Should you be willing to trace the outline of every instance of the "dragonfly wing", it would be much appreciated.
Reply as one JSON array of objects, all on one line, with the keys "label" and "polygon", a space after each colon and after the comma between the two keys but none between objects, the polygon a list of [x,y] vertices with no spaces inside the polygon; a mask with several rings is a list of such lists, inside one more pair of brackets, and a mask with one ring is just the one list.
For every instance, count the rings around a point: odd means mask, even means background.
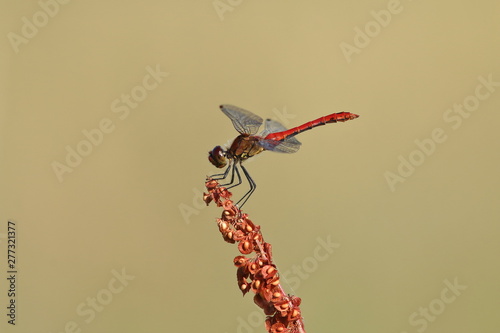
[{"label": "dragonfly wing", "polygon": [[287,138],[282,141],[270,140],[263,139],[260,143],[260,144],[264,149],[276,152],[285,153],[293,153],[297,152],[300,148],[301,144],[298,140],[292,137],[293,138]]},{"label": "dragonfly wing", "polygon": [[220,106],[221,111],[230,118],[235,128],[239,133],[252,135],[256,134],[263,122],[263,119],[249,111],[232,105],[225,104]]},{"label": "dragonfly wing", "polygon": [[[296,138],[292,137],[288,137],[283,140],[262,139],[260,142],[261,146],[268,150],[276,152],[287,153],[293,153],[297,152],[300,148],[301,144]],[[264,130],[258,135],[263,138],[272,133],[282,132],[288,130],[282,124],[274,120],[270,119],[266,119],[265,126]]]},{"label": "dragonfly wing", "polygon": [[264,129],[264,130],[258,135],[265,138],[268,135],[272,133],[282,132],[287,130],[288,129],[279,122],[271,119],[266,119]]}]

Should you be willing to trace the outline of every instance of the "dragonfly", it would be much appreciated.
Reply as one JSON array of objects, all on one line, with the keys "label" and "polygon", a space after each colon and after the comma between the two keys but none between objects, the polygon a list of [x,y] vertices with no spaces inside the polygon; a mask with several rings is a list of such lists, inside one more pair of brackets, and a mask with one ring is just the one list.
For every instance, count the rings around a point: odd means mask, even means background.
[{"label": "dragonfly", "polygon": [[[242,163],[248,159],[266,150],[283,153],[296,153],[302,144],[295,138],[296,135],[321,125],[346,121],[356,119],[359,115],[347,112],[334,113],[305,123],[299,126],[289,129],[277,121],[270,119],[263,120],[261,117],[251,112],[233,105],[224,104],[220,106],[221,111],[231,120],[234,127],[239,133],[228,148],[224,150],[221,146],[217,146],[209,152],[208,160],[217,168],[226,168],[224,173],[217,174],[210,176],[211,179],[218,180],[225,180],[231,170],[231,179],[228,183],[220,185],[228,189],[240,185],[242,181],[239,168],[242,170],[250,186],[249,191],[235,204],[241,209],[256,189],[256,184]],[[259,129],[264,122],[264,129],[258,134]],[[238,180],[235,183],[235,173]]]}]

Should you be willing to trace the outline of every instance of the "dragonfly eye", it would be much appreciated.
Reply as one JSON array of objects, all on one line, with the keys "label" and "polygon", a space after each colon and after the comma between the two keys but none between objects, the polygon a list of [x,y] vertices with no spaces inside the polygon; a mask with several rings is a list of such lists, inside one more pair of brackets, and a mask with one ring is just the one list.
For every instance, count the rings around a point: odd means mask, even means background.
[{"label": "dragonfly eye", "polygon": [[211,163],[218,168],[222,168],[226,166],[227,162],[226,158],[225,153],[221,147],[222,146],[216,146],[213,150],[209,152],[209,154],[208,158]]}]

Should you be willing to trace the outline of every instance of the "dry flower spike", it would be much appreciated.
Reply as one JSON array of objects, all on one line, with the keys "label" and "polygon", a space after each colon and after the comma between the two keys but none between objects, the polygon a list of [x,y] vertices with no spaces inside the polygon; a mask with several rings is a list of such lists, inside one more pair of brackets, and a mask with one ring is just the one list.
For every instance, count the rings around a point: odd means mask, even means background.
[{"label": "dry flower spike", "polygon": [[[225,241],[229,243],[237,243],[241,255],[235,257],[233,262],[237,269],[237,282],[243,296],[251,290],[254,294],[254,303],[261,308],[267,316],[265,323],[266,331],[276,333],[305,333],[301,312],[299,306],[301,302],[300,298],[286,294],[280,284],[279,273],[273,262],[271,245],[265,242],[260,230],[260,226],[253,223],[230,199],[232,194],[225,188],[220,186],[216,180],[208,178],[205,184],[208,191],[203,197],[207,205],[213,200],[218,207],[223,207],[223,214],[217,220],[218,227]],[[255,254],[249,258],[243,255]]]}]

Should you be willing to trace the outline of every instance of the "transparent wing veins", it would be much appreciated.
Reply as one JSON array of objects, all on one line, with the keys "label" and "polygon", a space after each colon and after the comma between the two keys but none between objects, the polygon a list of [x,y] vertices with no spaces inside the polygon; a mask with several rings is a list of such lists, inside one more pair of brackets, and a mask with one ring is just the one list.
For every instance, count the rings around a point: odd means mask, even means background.
[{"label": "transparent wing veins", "polygon": [[230,118],[235,128],[239,133],[253,135],[257,133],[259,129],[263,122],[262,118],[247,110],[235,106],[233,105],[225,104],[220,106],[221,111]]},{"label": "transparent wing veins", "polygon": [[[293,153],[297,152],[300,148],[301,144],[295,137],[288,137],[281,141],[263,139],[260,143],[266,150],[283,153]],[[288,129],[277,121],[270,119],[266,119],[265,126],[264,130],[258,135],[264,138],[271,133],[275,133],[285,131]]]}]

